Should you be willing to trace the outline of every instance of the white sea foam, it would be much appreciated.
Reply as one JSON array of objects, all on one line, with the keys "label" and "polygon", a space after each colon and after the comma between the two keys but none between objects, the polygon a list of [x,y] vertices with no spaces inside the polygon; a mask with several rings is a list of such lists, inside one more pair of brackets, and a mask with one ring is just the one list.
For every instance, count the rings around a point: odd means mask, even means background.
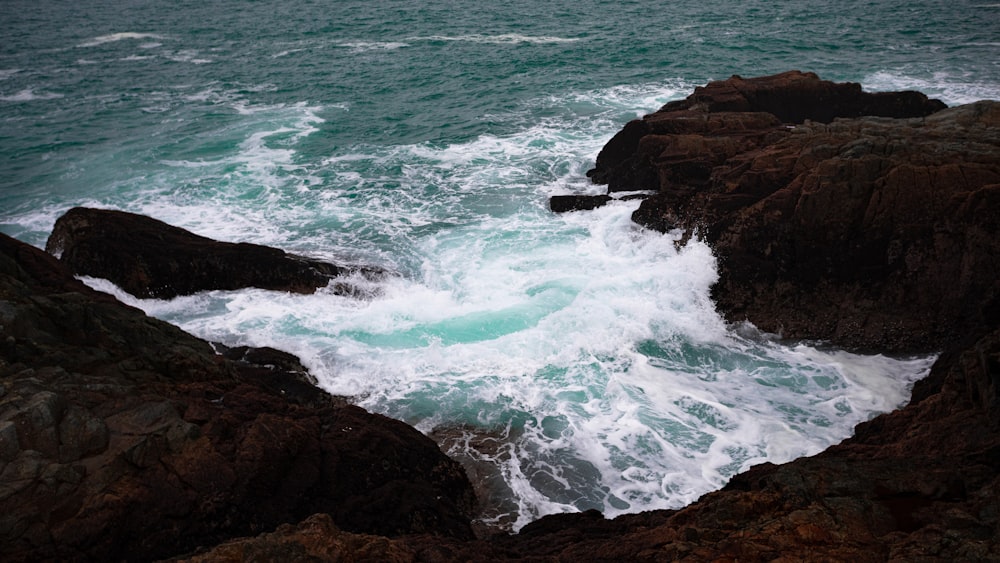
[{"label": "white sea foam", "polygon": [[[185,100],[224,105],[246,118],[245,124],[219,133],[228,136],[235,147],[233,151],[192,160],[163,159],[164,170],[158,177],[141,179],[140,195],[131,203],[130,210],[150,215],[210,237],[225,240],[275,244],[287,240],[289,232],[267,216],[282,209],[276,204],[313,180],[294,160],[296,143],[316,132],[323,119],[318,114],[324,108],[305,104],[251,104],[232,93],[208,89],[184,96]],[[253,209],[241,208],[240,202],[253,202]],[[208,194],[202,188],[203,184],[214,187]],[[290,179],[298,184],[289,187]]]},{"label": "white sea foam", "polygon": [[339,44],[340,47],[344,47],[352,49],[352,52],[358,53],[371,51],[394,50],[406,47],[409,47],[409,44],[404,42],[373,42],[355,41],[353,42],[344,42]]},{"label": "white sea foam", "polygon": [[935,72],[932,77],[917,77],[902,73],[887,71],[880,71],[863,78],[862,83],[866,89],[874,91],[888,91],[908,89],[920,91],[933,98],[938,98],[949,105],[959,105],[986,99],[995,100],[1000,100],[1000,84],[979,82],[973,76],[957,75],[947,72]]},{"label": "white sea foam", "polygon": [[[576,108],[508,135],[485,134],[465,143],[344,147],[312,167],[295,159],[298,144],[321,126],[320,108],[306,104],[265,106],[226,101],[245,120],[242,128],[222,132],[239,140],[232,151],[211,160],[166,160],[162,178],[142,179],[144,184],[181,184],[181,189],[139,197],[130,208],[221,240],[249,240],[328,259],[344,256],[389,267],[401,274],[376,283],[375,297],[361,300],[321,291],[309,296],[266,291],[210,292],[168,301],[123,299],[205,338],[232,344],[269,345],[296,353],[330,392],[354,396],[364,407],[408,421],[424,431],[469,437],[446,444],[454,455],[491,464],[502,477],[509,505],[490,516],[517,528],[544,514],[597,507],[609,515],[685,505],[754,463],[783,461],[815,452],[849,435],[857,423],[903,402],[910,383],[926,372],[930,359],[896,360],[778,344],[746,327],[730,327],[715,311],[708,291],[716,277],[715,260],[708,246],[695,240],[677,249],[678,234],[654,234],[630,222],[637,202],[618,201],[591,212],[553,215],[545,209],[548,194],[593,190],[582,174],[622,119],[684,92],[681,87],[659,84],[645,88],[589,92],[535,103]],[[500,441],[495,449],[478,448],[475,437]],[[88,280],[114,293],[117,288]]]},{"label": "white sea foam", "polygon": [[277,53],[271,55],[272,58],[279,58],[283,57],[299,52],[305,51],[305,48],[295,48],[297,49],[292,49],[281,51]]},{"label": "white sea foam", "polygon": [[172,61],[177,62],[196,64],[208,64],[213,62],[212,59],[200,57],[198,51],[194,50],[180,50],[180,51],[165,53],[166,58]]},{"label": "white sea foam", "polygon": [[[925,372],[929,360],[905,362],[748,340],[732,333],[714,311],[707,291],[715,276],[712,253],[700,242],[676,250],[675,238],[642,231],[629,222],[634,203],[616,203],[592,213],[567,215],[551,223],[530,212],[445,230],[418,241],[425,262],[417,279],[393,278],[381,284],[382,296],[366,302],[321,292],[310,297],[262,291],[214,292],[173,301],[131,301],[157,316],[172,319],[199,335],[231,343],[279,346],[300,355],[329,391],[357,397],[363,406],[408,420],[427,432],[441,425],[476,426],[508,443],[507,454],[494,458],[517,504],[514,528],[549,513],[596,507],[611,515],[652,508],[678,507],[723,484],[730,475],[762,461],[780,462],[816,452],[848,435],[856,423],[902,402],[908,384]],[[483,459],[481,452],[454,450],[456,454]]]},{"label": "white sea foam", "polygon": [[474,34],[453,36],[443,35],[419,36],[407,38],[408,41],[437,41],[460,42],[482,43],[491,44],[517,44],[521,43],[536,44],[548,44],[571,43],[578,42],[582,38],[569,38],[549,36],[532,36],[510,33],[493,35]]},{"label": "white sea foam", "polygon": [[167,37],[153,33],[131,32],[119,32],[111,34],[99,36],[77,45],[82,48],[98,46],[103,44],[127,40],[140,40],[144,39],[165,40]]},{"label": "white sea foam", "polygon": [[0,96],[0,101],[13,102],[26,102],[40,100],[51,100],[65,97],[62,94],[51,92],[38,91],[32,88],[25,88],[14,94]]}]

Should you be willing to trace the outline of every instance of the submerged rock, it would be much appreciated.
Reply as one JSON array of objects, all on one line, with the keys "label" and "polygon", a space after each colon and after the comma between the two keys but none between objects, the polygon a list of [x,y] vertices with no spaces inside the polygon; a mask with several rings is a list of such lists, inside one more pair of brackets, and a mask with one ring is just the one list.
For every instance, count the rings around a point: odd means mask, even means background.
[{"label": "submerged rock", "polygon": [[74,208],[58,219],[46,245],[46,250],[57,256],[77,274],[107,279],[137,297],[167,299],[206,290],[233,290],[251,287],[308,294],[329,285],[334,293],[358,295],[365,293],[355,285],[338,279],[354,273],[369,279],[384,276],[383,270],[371,267],[337,265],[287,253],[282,250],[254,244],[219,242],[145,216],[113,210]]},{"label": "submerged rock", "polygon": [[149,560],[168,557],[239,536],[255,535],[321,512],[346,531],[387,535],[429,533],[468,539],[472,535],[468,515],[475,498],[460,465],[445,457],[431,440],[404,424],[346,404],[311,385],[295,358],[271,349],[230,349],[221,357],[207,343],[83,285],[55,257],[0,234],[0,559],[7,561],[70,560]]}]

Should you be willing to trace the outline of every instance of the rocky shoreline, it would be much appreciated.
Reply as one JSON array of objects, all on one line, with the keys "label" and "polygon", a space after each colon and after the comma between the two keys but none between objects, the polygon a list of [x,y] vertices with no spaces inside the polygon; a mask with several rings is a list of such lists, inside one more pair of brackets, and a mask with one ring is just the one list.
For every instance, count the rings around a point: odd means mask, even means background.
[{"label": "rocky shoreline", "polygon": [[[585,210],[606,204],[623,191],[649,192],[633,219],[661,232],[677,228],[710,241],[719,258],[720,280],[712,295],[730,321],[749,320],[767,331],[869,351],[942,352],[929,377],[917,384],[908,406],[858,426],[854,436],[818,455],[781,465],[758,465],[683,510],[642,513],[606,520],[596,511],[545,517],[513,535],[473,538],[474,493],[461,467],[443,455],[431,440],[401,423],[366,412],[315,389],[295,358],[274,350],[220,350],[76,281],[74,273],[106,277],[138,295],[166,296],[230,284],[223,266],[249,259],[248,250],[294,272],[272,288],[271,267],[260,269],[265,281],[240,281],[238,285],[307,292],[337,281],[344,269],[261,247],[216,243],[144,217],[96,210],[73,210],[57,223],[49,247],[60,259],[0,234],[0,555],[4,560],[385,561],[738,561],[1000,561],[1000,328],[1000,282],[992,263],[1000,253],[1000,103],[987,101],[951,109],[916,92],[867,94],[856,84],[833,84],[808,73],[790,72],[776,76],[715,82],[623,128],[601,152],[590,178],[610,187],[605,195],[553,197],[553,211]],[[143,233],[140,248],[118,245],[131,232]],[[166,241],[192,250],[171,254],[155,244]],[[176,276],[184,268],[199,275],[189,283]],[[384,275],[358,265],[353,276]]]}]

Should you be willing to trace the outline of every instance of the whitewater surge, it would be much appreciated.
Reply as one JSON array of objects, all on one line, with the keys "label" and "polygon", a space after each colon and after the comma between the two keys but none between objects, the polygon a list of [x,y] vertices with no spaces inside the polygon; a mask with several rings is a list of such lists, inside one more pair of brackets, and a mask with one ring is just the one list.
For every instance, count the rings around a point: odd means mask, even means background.
[{"label": "whitewater surge", "polygon": [[[177,190],[170,206],[154,190],[135,202],[143,212],[223,240],[248,238],[321,257],[345,256],[389,268],[397,274],[371,288],[377,297],[360,301],[323,291],[307,296],[261,291],[211,292],[169,301],[137,300],[96,279],[91,284],[205,338],[227,343],[277,347],[297,354],[330,393],[349,396],[365,408],[404,420],[438,439],[452,455],[493,476],[483,521],[514,530],[545,514],[597,508],[609,515],[686,505],[755,463],[784,461],[816,452],[850,435],[855,424],[903,403],[911,383],[925,374],[932,359],[897,360],[780,344],[748,327],[731,327],[718,316],[708,294],[717,274],[711,249],[696,239],[678,247],[679,233],[663,235],[640,228],[629,219],[638,202],[621,200],[593,212],[552,215],[545,206],[548,194],[600,189],[585,183],[583,171],[605,136],[586,132],[588,119],[531,126],[512,136],[483,135],[466,143],[378,147],[359,145],[310,167],[296,159],[298,147],[324,126],[323,109],[304,105],[240,107],[241,101],[220,97],[258,125],[242,129],[234,152],[215,160],[165,162],[163,185],[176,185],[186,174],[230,187],[210,198]],[[617,89],[589,94],[612,106],[628,95]],[[235,215],[230,209],[249,195],[256,205]]]}]

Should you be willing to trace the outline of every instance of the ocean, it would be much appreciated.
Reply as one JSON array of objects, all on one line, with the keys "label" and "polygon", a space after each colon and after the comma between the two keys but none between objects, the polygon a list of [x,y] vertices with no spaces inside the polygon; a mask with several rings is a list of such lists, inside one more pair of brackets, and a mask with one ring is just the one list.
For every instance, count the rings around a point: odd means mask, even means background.
[{"label": "ocean", "polygon": [[0,21],[0,231],[42,248],[56,218],[73,206],[115,208],[149,215],[215,239],[266,244],[308,256],[385,267],[394,275],[369,285],[367,299],[248,290],[208,292],[166,301],[135,299],[102,279],[84,281],[204,338],[232,345],[271,346],[298,354],[326,390],[418,427],[471,469],[484,499],[480,525],[512,531],[543,515],[596,508],[608,516],[688,504],[752,465],[811,455],[849,436],[856,424],[905,403],[912,384],[926,374],[935,356],[899,358],[850,354],[818,342],[788,342],[719,316],[708,294],[717,269],[711,249],[695,239],[678,249],[679,233],[650,233],[629,221],[636,201],[617,202],[595,211],[555,215],[546,208],[549,195],[604,192],[584,177],[604,143],[629,120],[653,111],[710,80],[808,69],[829,80],[860,82],[868,91],[918,89],[951,105],[1000,96],[1000,4],[989,0],[743,1],[443,1],[313,0],[200,2],[3,0]]}]

